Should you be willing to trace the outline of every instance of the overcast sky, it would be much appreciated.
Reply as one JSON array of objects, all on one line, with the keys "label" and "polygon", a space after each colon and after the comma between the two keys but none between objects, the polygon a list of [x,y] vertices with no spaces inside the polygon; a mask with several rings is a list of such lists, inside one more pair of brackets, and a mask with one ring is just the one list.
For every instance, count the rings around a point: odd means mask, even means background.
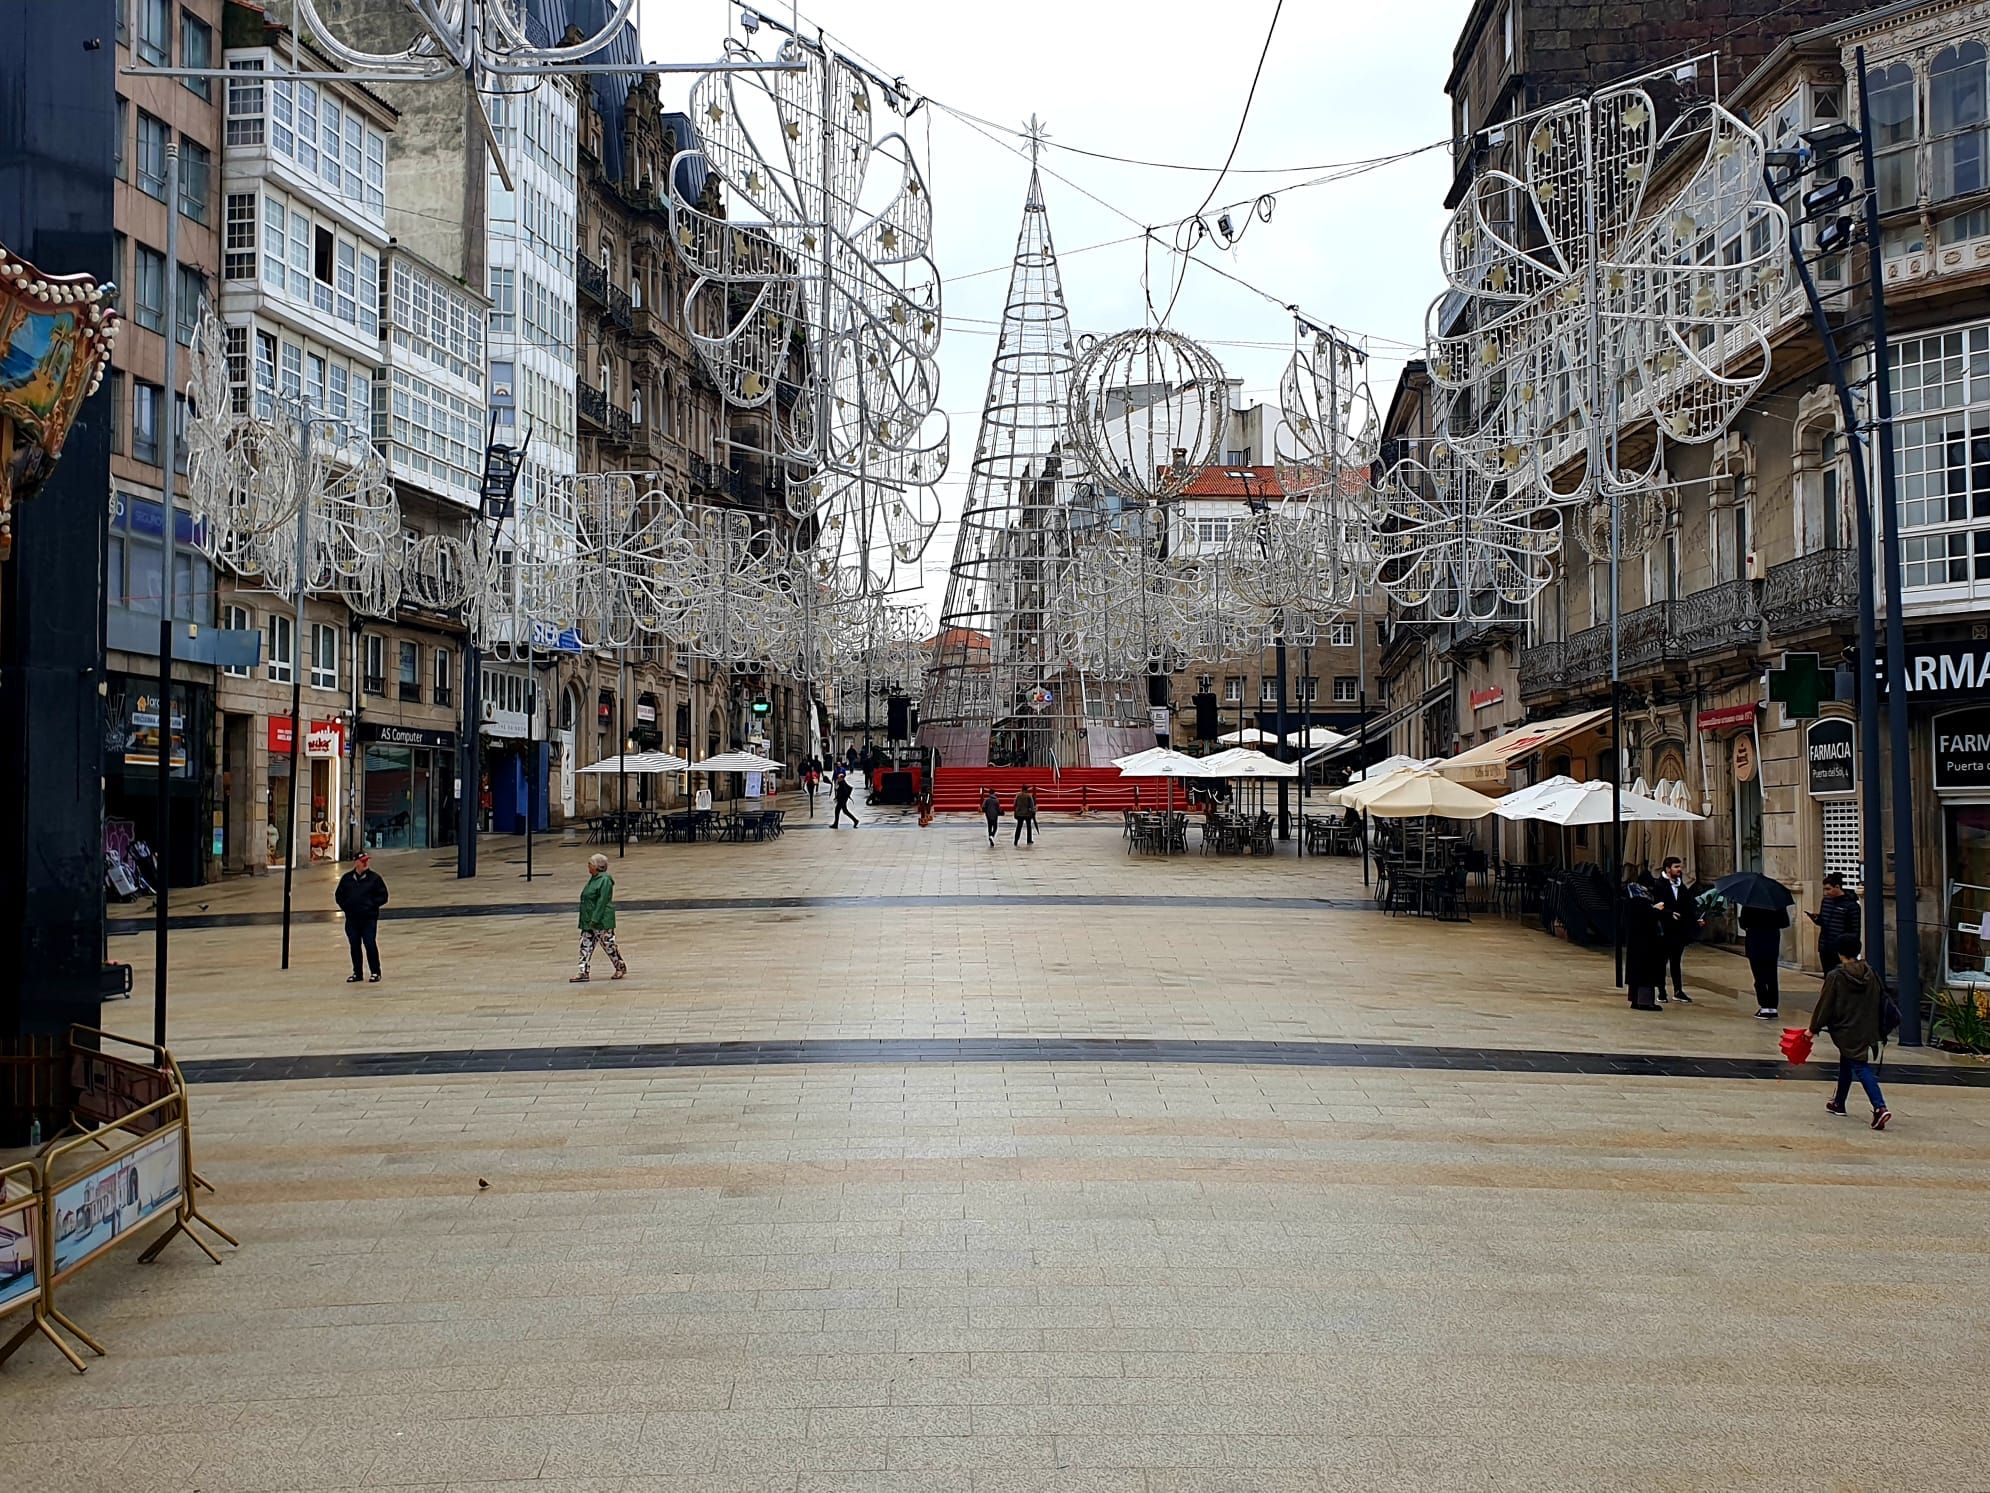
[{"label": "overcast sky", "polygon": [[[801,17],[928,99],[1016,130],[1035,112],[1051,133],[1044,188],[1075,329],[1103,334],[1143,323],[1141,243],[1077,251],[1156,226],[1164,242],[1207,193],[1213,174],[1130,167],[1071,154],[1057,146],[1212,168],[1228,153],[1275,0],[1002,0],[809,0]],[[1270,222],[1254,222],[1234,250],[1203,244],[1198,255],[1262,289],[1271,300],[1191,266],[1169,325],[1208,344],[1251,399],[1271,399],[1292,341],[1288,304],[1371,340],[1371,379],[1380,405],[1421,338],[1426,308],[1440,288],[1437,252],[1449,155],[1437,149],[1343,180],[1282,193]],[[1237,168],[1314,168],[1392,154],[1441,141],[1450,126],[1442,85],[1469,0],[1287,0],[1233,169],[1211,209],[1320,174],[1319,170],[1240,174]],[[914,118],[929,142],[938,262],[946,279],[941,402],[952,418],[953,461],[941,492],[946,520],[927,555],[924,598],[937,619],[968,471],[1028,173],[1023,158],[930,105]],[[713,58],[739,7],[716,0],[641,0],[642,43],[652,61]],[[1164,303],[1174,260],[1152,253],[1157,301]],[[665,75],[665,101],[682,102],[690,79]],[[785,17],[786,5],[761,0],[762,8]]]}]

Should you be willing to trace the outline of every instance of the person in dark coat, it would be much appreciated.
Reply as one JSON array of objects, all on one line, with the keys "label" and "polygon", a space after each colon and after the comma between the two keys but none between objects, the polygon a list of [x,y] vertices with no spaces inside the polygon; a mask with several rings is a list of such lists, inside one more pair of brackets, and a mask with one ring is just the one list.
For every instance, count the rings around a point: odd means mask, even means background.
[{"label": "person in dark coat", "polygon": [[[381,981],[381,963],[377,945],[377,927],[380,909],[386,905],[389,895],[384,879],[370,868],[370,854],[362,851],[356,858],[352,869],[343,874],[335,889],[335,900],[344,917],[353,970],[347,982],[356,983],[367,977],[372,983]],[[362,950],[370,974],[362,974]]]},{"label": "person in dark coat", "polygon": [[849,805],[853,790],[848,773],[837,775],[834,785],[834,811],[832,817],[832,830],[840,828],[841,818],[847,814],[853,827],[858,827],[859,822]]},{"label": "person in dark coat", "polygon": [[[1693,894],[1684,881],[1684,862],[1679,856],[1669,856],[1662,864],[1660,877],[1652,890],[1660,914],[1674,999],[1687,1004],[1693,1003],[1683,988],[1683,951],[1695,941],[1704,925]],[[1666,997],[1662,980],[1658,998],[1662,1002]]]},{"label": "person in dark coat", "polygon": [[1822,898],[1818,912],[1805,914],[1817,928],[1819,965],[1827,974],[1838,966],[1837,950],[1840,940],[1847,935],[1859,936],[1862,911],[1857,893],[1845,887],[1842,873],[1832,872],[1824,877]]},{"label": "person in dark coat", "polygon": [[1017,792],[1013,804],[1013,811],[1016,821],[1013,844],[1023,844],[1026,832],[1028,837],[1027,843],[1033,846],[1037,820],[1037,803],[1032,790],[1026,785]]},{"label": "person in dark coat", "polygon": [[985,788],[981,801],[981,807],[987,826],[988,839],[991,847],[995,844],[1001,812],[1000,798],[992,788]]},{"label": "person in dark coat", "polygon": [[1873,1108],[1872,1129],[1884,1130],[1892,1119],[1872,1067],[1872,1057],[1884,1040],[1884,988],[1879,978],[1860,957],[1861,945],[1856,935],[1843,935],[1836,947],[1837,965],[1827,973],[1808,1030],[1813,1034],[1828,1030],[1841,1055],[1834,1097],[1826,1103],[1829,1113],[1844,1115],[1850,1084],[1857,1078]]},{"label": "person in dark coat", "polygon": [[1743,932],[1744,950],[1751,970],[1758,1007],[1755,1016],[1766,1021],[1779,1016],[1779,965],[1781,933],[1789,924],[1787,910],[1743,906],[1738,911],[1738,923]]},{"label": "person in dark coat", "polygon": [[1634,1009],[1653,1011],[1660,1009],[1658,999],[1665,981],[1667,946],[1660,911],[1649,888],[1640,882],[1633,881],[1625,887],[1621,905],[1625,944],[1625,980],[1630,1004]]}]

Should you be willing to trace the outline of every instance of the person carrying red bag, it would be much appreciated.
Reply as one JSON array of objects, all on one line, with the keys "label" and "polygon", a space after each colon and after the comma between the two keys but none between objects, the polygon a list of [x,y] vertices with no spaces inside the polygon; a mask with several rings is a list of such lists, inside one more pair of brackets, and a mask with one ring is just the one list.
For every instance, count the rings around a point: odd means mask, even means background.
[{"label": "person carrying red bag", "polygon": [[1840,1053],[1836,1090],[1826,1107],[1831,1114],[1845,1115],[1850,1083],[1857,1078],[1873,1108],[1872,1129],[1884,1130],[1892,1118],[1872,1067],[1872,1058],[1886,1037],[1886,998],[1881,980],[1861,958],[1861,943],[1856,934],[1843,934],[1836,943],[1837,966],[1828,972],[1808,1029],[1811,1034],[1827,1030]]}]

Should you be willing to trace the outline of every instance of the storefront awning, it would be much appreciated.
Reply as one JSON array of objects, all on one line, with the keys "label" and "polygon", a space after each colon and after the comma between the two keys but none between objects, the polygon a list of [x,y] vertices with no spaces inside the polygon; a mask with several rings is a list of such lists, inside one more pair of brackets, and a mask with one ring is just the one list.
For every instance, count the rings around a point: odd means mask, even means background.
[{"label": "storefront awning", "polygon": [[1439,771],[1460,782],[1475,785],[1503,785],[1511,768],[1526,757],[1597,726],[1610,716],[1608,706],[1574,715],[1524,725],[1492,741],[1481,744],[1436,764]]}]

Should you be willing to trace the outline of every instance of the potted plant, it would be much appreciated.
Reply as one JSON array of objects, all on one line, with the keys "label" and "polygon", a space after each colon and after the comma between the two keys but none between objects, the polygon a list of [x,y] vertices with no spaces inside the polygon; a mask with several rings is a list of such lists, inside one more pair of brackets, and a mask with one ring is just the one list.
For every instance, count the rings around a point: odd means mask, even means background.
[{"label": "potted plant", "polygon": [[1930,1036],[1933,1042],[1944,1049],[1979,1056],[1990,1055],[1990,992],[1972,987],[1963,987],[1958,989],[1938,988],[1933,991]]}]

